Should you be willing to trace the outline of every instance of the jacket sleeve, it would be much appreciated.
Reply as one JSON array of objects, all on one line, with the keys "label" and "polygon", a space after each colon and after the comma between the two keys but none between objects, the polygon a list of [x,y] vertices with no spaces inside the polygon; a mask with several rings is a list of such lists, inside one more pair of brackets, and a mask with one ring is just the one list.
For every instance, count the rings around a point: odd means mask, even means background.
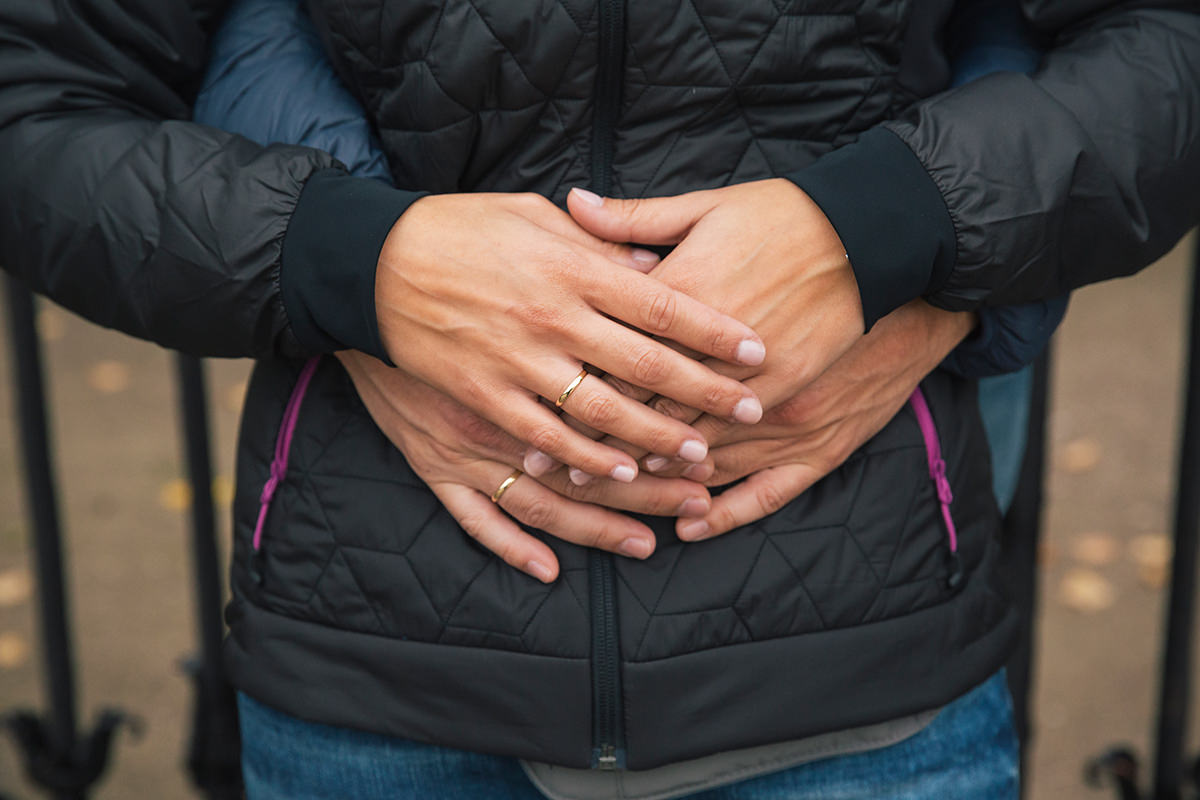
[{"label": "jacket sleeve", "polygon": [[1200,22],[1195,3],[1117,3],[1094,0],[1024,0],[1024,16],[1049,43],[1039,69],[1031,75],[998,73],[917,102],[898,118],[866,133],[855,143],[831,153],[793,179],[814,196],[844,238],[858,281],[868,324],[917,295],[952,310],[1051,298],[1088,283],[1135,272],[1163,254],[1200,218]]},{"label": "jacket sleeve", "polygon": [[[284,241],[298,251],[310,250],[298,231],[288,232],[294,213],[311,221],[336,214],[346,257],[374,260],[389,226],[410,199],[373,181],[348,177],[331,155],[305,147],[261,145],[190,121],[190,103],[205,62],[207,34],[224,8],[220,0],[129,0],[125,2],[12,0],[0,4],[0,249],[4,268],[23,277],[36,290],[99,323],[194,354],[227,356],[302,355],[344,345],[317,328],[302,335],[288,319],[312,317],[304,307],[285,307],[280,288]],[[381,197],[353,182],[360,181],[392,193]]]}]

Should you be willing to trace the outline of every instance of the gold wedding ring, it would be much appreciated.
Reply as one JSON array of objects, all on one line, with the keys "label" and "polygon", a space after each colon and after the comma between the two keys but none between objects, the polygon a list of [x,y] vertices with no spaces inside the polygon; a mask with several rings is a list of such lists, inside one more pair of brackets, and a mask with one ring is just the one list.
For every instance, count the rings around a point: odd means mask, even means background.
[{"label": "gold wedding ring", "polygon": [[582,369],[578,375],[572,379],[559,396],[555,403],[556,408],[561,408],[570,396],[580,384],[584,378],[590,375],[586,369]]},{"label": "gold wedding ring", "polygon": [[501,483],[491,495],[490,498],[492,502],[498,504],[502,497],[515,482],[525,473],[520,469],[514,469]]}]

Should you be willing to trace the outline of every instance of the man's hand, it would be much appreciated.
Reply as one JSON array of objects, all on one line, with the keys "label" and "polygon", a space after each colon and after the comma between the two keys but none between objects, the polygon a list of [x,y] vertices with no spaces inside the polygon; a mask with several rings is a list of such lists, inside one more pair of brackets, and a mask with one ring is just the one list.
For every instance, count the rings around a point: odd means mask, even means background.
[{"label": "man's hand", "polygon": [[355,350],[337,353],[373,420],[469,535],[511,565],[547,583],[558,577],[558,562],[548,545],[523,530],[508,516],[567,541],[642,559],[652,554],[656,540],[649,527],[609,508],[663,516],[698,516],[707,513],[712,503],[705,487],[690,480],[641,475],[631,484],[600,480],[587,487],[576,487],[559,471],[542,479],[552,488],[527,475],[518,478],[494,505],[488,497],[523,459],[524,445],[442,392],[401,371]]},{"label": "man's hand", "polygon": [[704,471],[706,485],[716,486],[747,478],[714,498],[711,511],[701,519],[679,519],[676,530],[681,539],[693,541],[715,536],[775,512],[842,464],[853,452],[882,429],[903,406],[917,386],[974,327],[974,314],[939,310],[918,300],[901,307],[880,321],[867,336],[861,338],[849,352],[794,397],[770,410],[760,425],[727,427],[711,417],[696,424],[714,443],[707,464],[666,468],[661,474]]},{"label": "man's hand", "polygon": [[[651,338],[657,336],[731,364],[759,365],[764,357],[762,341],[749,327],[644,274],[658,259],[653,254],[602,241],[580,229],[568,216],[538,195],[434,195],[419,200],[394,224],[381,252],[376,279],[376,305],[381,337],[391,360],[412,375],[450,395],[483,418],[550,457],[594,475],[631,483],[637,474],[637,463],[625,453],[572,431],[540,398],[554,402],[587,364],[722,418],[757,423],[763,409],[752,390]],[[621,395],[596,377],[585,377],[563,405],[563,411],[595,428],[655,453],[694,461],[703,460],[708,446],[694,429]],[[544,461],[527,465],[533,474],[548,468]]]}]

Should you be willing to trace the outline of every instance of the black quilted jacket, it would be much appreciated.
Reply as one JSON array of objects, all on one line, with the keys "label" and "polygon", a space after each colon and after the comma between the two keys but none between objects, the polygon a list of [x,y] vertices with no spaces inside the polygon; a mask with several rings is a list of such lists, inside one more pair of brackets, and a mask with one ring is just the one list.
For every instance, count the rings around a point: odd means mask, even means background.
[{"label": "black quilted jacket", "polygon": [[[618,195],[658,195],[777,175],[791,176],[821,203],[851,252],[869,321],[916,295],[953,308],[1047,297],[1092,280],[1133,271],[1163,252],[1199,214],[1200,20],[1192,3],[1025,2],[1024,9],[1051,49],[1037,76],[998,75],[943,94],[955,21],[950,0],[899,2],[747,0],[544,0],[312,0],[331,57],[378,129],[400,192],[344,176],[329,155],[299,147],[266,147],[185,121],[218,0],[13,1],[0,5],[0,250],[4,266],[90,318],[194,353],[261,356],[247,399],[240,450],[228,664],[239,687],[275,707],[312,720],[573,766],[621,764],[635,768],[893,718],[949,702],[1002,664],[1014,621],[994,578],[997,520],[971,386],[940,373],[924,382],[952,480],[959,550],[953,559],[918,427],[908,410],[819,485],[775,515],[711,541],[683,546],[661,519],[656,555],[639,563],[548,540],[562,563],[562,579],[548,587],[511,570],[472,543],[373,424],[337,363],[325,358],[302,407],[287,476],[275,498],[257,555],[249,542],[278,427],[300,365],[284,358],[346,346],[379,347],[371,318],[347,326],[333,309],[361,299],[383,235],[418,191],[535,190],[560,201],[572,184]],[[313,234],[339,230],[338,260]]]}]

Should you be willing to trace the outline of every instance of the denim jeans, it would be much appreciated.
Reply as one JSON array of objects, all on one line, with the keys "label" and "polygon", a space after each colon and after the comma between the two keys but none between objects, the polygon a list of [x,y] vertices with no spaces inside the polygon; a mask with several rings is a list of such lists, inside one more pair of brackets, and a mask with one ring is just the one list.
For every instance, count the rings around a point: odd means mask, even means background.
[{"label": "denim jeans", "polygon": [[[457,750],[299,720],[264,706],[245,695],[239,695],[243,746],[243,764],[248,800],[406,800],[544,800],[516,759]],[[892,746],[857,754],[824,759],[692,795],[693,800],[925,800],[1014,800],[1018,797],[1017,744],[1003,671],[944,708],[924,730]]]}]

